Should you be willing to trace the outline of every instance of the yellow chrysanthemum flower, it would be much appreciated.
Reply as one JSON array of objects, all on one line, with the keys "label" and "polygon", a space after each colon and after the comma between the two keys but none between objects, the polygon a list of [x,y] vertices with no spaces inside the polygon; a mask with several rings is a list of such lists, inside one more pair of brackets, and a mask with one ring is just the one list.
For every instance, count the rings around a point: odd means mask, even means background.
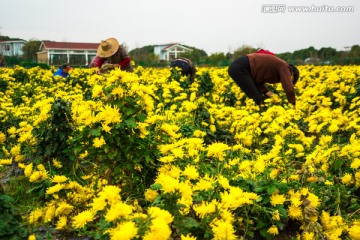
[{"label": "yellow chrysanthemum flower", "polygon": [[199,174],[196,168],[194,167],[196,166],[191,165],[187,165],[187,166],[182,173],[183,176],[185,176],[189,179],[197,179],[199,176]]},{"label": "yellow chrysanthemum flower", "polygon": [[67,177],[62,175],[63,176],[57,175],[55,175],[52,179],[51,181],[54,183],[62,183],[67,181],[68,179]]},{"label": "yellow chrysanthemum flower", "polygon": [[72,218],[73,221],[72,226],[76,229],[84,227],[87,223],[93,221],[95,213],[94,212],[90,210],[87,210],[80,213]]},{"label": "yellow chrysanthemum flower", "polygon": [[352,175],[348,173],[347,173],[341,178],[341,181],[344,185],[348,186],[352,184]]},{"label": "yellow chrysanthemum flower", "polygon": [[272,206],[274,206],[278,205],[283,204],[286,200],[285,196],[280,194],[273,194],[270,198],[271,202],[270,202]]},{"label": "yellow chrysanthemum flower", "polygon": [[6,140],[6,135],[2,132],[0,130],[0,145],[4,143]]},{"label": "yellow chrysanthemum flower", "polygon": [[64,229],[64,228],[67,224],[67,218],[65,216],[61,216],[57,222],[56,227],[57,230],[61,230]]},{"label": "yellow chrysanthemum flower", "polygon": [[138,228],[136,226],[134,222],[131,222],[127,221],[119,224],[114,228],[112,228],[106,231],[109,233],[110,237],[111,240],[129,240],[133,239],[137,237]]},{"label": "yellow chrysanthemum flower", "polygon": [[239,238],[235,235],[235,231],[232,224],[229,222],[221,220],[216,220],[211,224],[212,226],[212,228],[211,228],[214,235],[214,239],[223,240],[234,240]]},{"label": "yellow chrysanthemum flower", "polygon": [[96,148],[100,148],[107,143],[105,141],[102,135],[99,139],[98,137],[93,140],[93,146]]},{"label": "yellow chrysanthemum flower", "polygon": [[32,235],[29,235],[28,240],[36,240],[36,236],[34,234],[30,234]]},{"label": "yellow chrysanthemum flower", "polygon": [[278,235],[279,233],[278,228],[274,225],[272,225],[268,230],[267,232],[271,235]]},{"label": "yellow chrysanthemum flower", "polygon": [[48,188],[46,191],[46,194],[52,195],[51,194],[57,193],[64,188],[64,185],[62,184],[57,184],[53,186]]},{"label": "yellow chrysanthemum flower", "polygon": [[151,189],[147,189],[145,193],[145,200],[151,202],[155,200],[158,195],[157,191]]},{"label": "yellow chrysanthemum flower", "polygon": [[106,213],[105,218],[108,222],[112,222],[119,218],[124,217],[126,217],[133,212],[133,207],[127,204],[120,202],[116,202],[118,203],[113,204],[110,208]]}]

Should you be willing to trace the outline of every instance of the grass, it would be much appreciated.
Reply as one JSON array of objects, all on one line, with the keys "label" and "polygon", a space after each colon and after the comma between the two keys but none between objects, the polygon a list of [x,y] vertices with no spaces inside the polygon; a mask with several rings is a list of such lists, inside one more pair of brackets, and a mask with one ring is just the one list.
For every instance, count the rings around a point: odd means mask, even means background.
[{"label": "grass", "polygon": [[[8,181],[5,181],[1,183],[5,194],[9,195],[14,200],[13,203],[17,210],[22,213],[28,213],[32,210],[43,205],[44,199],[39,195],[37,191],[29,191],[34,188],[34,187],[24,175],[19,175],[15,176],[11,176]],[[6,168],[0,169],[0,179],[6,179],[9,174],[11,170],[12,171],[10,167]]]}]

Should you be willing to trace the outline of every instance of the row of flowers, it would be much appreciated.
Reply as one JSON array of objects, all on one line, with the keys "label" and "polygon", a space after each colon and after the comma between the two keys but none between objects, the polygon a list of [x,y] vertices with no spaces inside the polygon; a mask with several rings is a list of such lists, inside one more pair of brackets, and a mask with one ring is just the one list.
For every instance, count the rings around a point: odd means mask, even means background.
[{"label": "row of flowers", "polygon": [[59,232],[74,232],[100,239],[167,239],[171,238],[192,239],[235,239],[261,236],[268,239],[284,235],[305,239],[327,238],[332,239],[360,239],[359,203],[360,169],[359,109],[360,99],[360,66],[300,66],[301,77],[296,86],[297,96],[297,110],[288,105],[280,84],[274,87],[275,97],[266,100],[266,106],[261,109],[245,96],[238,86],[230,79],[225,68],[199,68],[194,83],[190,83],[188,78],[168,69],[158,69],[137,67],[133,73],[116,70],[104,75],[96,75],[92,69],[73,69],[70,78],[53,77],[51,70],[15,68],[0,69],[0,163],[5,168],[20,167],[31,184],[43,184],[47,200],[31,212],[28,218],[30,225],[48,224]]}]

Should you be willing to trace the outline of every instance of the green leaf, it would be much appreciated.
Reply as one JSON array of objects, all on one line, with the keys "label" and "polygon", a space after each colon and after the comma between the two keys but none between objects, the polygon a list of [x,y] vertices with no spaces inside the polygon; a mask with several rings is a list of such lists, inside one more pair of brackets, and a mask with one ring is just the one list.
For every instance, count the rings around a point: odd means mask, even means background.
[{"label": "green leaf", "polygon": [[154,159],[152,159],[147,155],[145,158],[146,163],[149,164],[155,165],[154,161],[152,160]]},{"label": "green leaf", "polygon": [[152,184],[151,187],[152,190],[158,190],[162,188],[162,185],[159,183],[154,183],[156,184]]},{"label": "green leaf", "polygon": [[254,234],[255,236],[254,232],[250,231],[248,231],[247,234],[249,236],[252,238],[254,238]]},{"label": "green leaf", "polygon": [[101,135],[101,131],[100,127],[99,127],[95,129],[92,129],[88,132],[93,136],[100,136]]},{"label": "green leaf", "polygon": [[264,222],[260,220],[257,224],[256,227],[258,229],[264,228],[267,227],[267,223]]},{"label": "green leaf", "polygon": [[136,128],[137,126],[137,125],[134,118],[130,118],[124,121],[127,127],[132,128]]},{"label": "green leaf", "polygon": [[290,189],[290,188],[287,184],[283,183],[278,183],[277,181],[274,185],[279,189],[280,193],[287,193]]},{"label": "green leaf", "polygon": [[260,232],[261,236],[262,236],[267,239],[271,238],[270,237],[270,236],[267,232],[268,229],[261,229]]},{"label": "green leaf", "polygon": [[133,108],[128,108],[124,109],[125,111],[125,115],[128,116],[133,114],[136,113],[137,109]]},{"label": "green leaf", "polygon": [[0,203],[4,204],[3,203],[3,202],[8,203],[13,202],[13,198],[12,198],[9,196],[5,194],[1,194],[0,197],[0,201],[1,199]]},{"label": "green leaf", "polygon": [[186,217],[182,219],[182,226],[187,229],[199,228],[202,225],[194,219],[190,217]]},{"label": "green leaf", "polygon": [[334,164],[334,168],[335,170],[339,170],[344,163],[345,161],[341,159],[337,159],[339,160],[336,160]]},{"label": "green leaf", "polygon": [[264,191],[264,190],[268,188],[265,186],[261,187],[256,187],[254,188],[254,192],[258,192],[256,193]]},{"label": "green leaf", "polygon": [[147,115],[143,113],[139,114],[141,115],[137,115],[139,116],[137,117],[140,122],[146,121],[145,120],[147,117]]},{"label": "green leaf", "polygon": [[36,186],[26,191],[26,194],[28,194],[34,191],[41,189],[43,187],[42,183],[41,185]]},{"label": "green leaf", "polygon": [[287,216],[287,212],[283,205],[278,205],[276,208],[279,212],[282,217],[287,218],[288,214]]},{"label": "green leaf", "polygon": [[267,193],[270,195],[276,191],[276,186],[274,185],[268,185],[267,188]]}]

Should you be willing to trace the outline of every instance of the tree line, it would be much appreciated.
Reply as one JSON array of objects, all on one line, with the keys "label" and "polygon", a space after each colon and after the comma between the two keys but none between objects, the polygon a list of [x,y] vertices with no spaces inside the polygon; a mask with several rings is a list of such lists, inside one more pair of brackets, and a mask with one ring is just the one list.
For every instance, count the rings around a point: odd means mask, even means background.
[{"label": "tree line", "polygon": [[[341,65],[360,64],[360,45],[353,45],[347,49],[338,51],[334,48],[328,47],[317,49],[311,46],[307,48],[294,51],[295,52],[274,53],[279,57],[290,63],[297,65],[307,64],[324,65]],[[203,66],[228,66],[232,61],[245,54],[253,53],[259,49],[248,45],[241,46],[234,51],[226,53],[220,52],[209,55],[203,50],[193,47],[182,45],[188,48],[192,49],[192,51],[184,53],[180,56],[191,59],[196,65]],[[149,45],[143,47],[134,49],[128,52],[133,61],[134,60],[137,65],[148,67],[161,67],[168,66],[167,62],[160,61],[159,57],[153,53],[155,45]],[[23,47],[23,56],[11,57],[5,57],[5,61],[10,65],[18,64],[22,62],[28,65],[33,65],[37,63],[37,54],[42,41],[34,39],[27,41]],[[17,40],[23,40],[18,38],[11,38],[7,36],[0,36],[0,41]]]},{"label": "tree line", "polygon": [[[360,64],[360,45],[353,45],[352,47],[346,50],[337,51],[335,48],[325,47],[318,49],[311,47],[304,49],[297,50],[293,52],[274,53],[279,57],[288,62],[297,65],[307,64],[322,65],[341,65]],[[192,47],[184,46],[193,50],[193,51],[184,53],[180,56],[191,59],[196,65],[209,66],[226,66],[239,57],[245,54],[256,52],[259,49],[248,45],[243,45],[231,53],[214,53],[209,55],[203,50]],[[135,49],[129,52],[130,56],[138,63],[143,66],[161,66],[161,62],[158,57],[154,53],[154,45],[151,45]]]}]

